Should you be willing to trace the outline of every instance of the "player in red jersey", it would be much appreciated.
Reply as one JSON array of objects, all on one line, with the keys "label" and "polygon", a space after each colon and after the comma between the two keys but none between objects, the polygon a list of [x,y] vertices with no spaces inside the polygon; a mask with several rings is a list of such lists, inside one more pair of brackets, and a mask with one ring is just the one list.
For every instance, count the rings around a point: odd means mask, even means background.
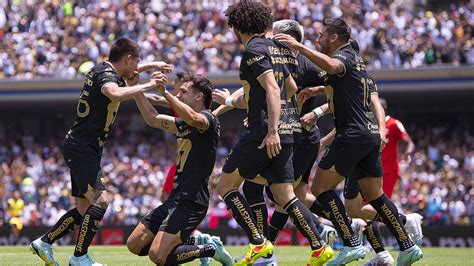
[{"label": "player in red jersey", "polygon": [[[400,121],[388,115],[387,115],[385,120],[386,122],[386,134],[388,142],[382,152],[383,178],[383,190],[388,197],[391,198],[396,184],[400,176],[399,162],[398,158],[400,141],[405,142],[407,146],[401,156],[402,161],[411,161],[410,154],[415,150],[415,146],[411,138]],[[380,101],[384,109],[387,110],[387,105],[386,100],[381,98]]]}]

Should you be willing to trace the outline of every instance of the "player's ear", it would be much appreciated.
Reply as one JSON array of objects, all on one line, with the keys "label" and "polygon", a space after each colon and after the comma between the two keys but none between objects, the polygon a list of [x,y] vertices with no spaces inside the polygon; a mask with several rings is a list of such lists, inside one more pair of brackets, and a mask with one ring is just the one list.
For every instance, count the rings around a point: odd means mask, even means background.
[{"label": "player's ear", "polygon": [[205,95],[201,92],[200,92],[196,94],[196,101],[198,102],[203,100],[204,96]]}]

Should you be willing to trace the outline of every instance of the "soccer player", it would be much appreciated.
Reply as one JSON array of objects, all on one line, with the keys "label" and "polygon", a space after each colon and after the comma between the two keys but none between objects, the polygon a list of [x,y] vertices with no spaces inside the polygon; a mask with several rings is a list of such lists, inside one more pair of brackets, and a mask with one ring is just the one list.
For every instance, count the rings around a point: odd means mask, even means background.
[{"label": "soccer player", "polygon": [[53,256],[52,243],[74,229],[74,225],[78,225],[79,233],[74,253],[69,260],[69,265],[101,265],[93,260],[87,253],[89,247],[108,206],[106,187],[103,180],[100,164],[103,146],[115,119],[121,101],[128,100],[145,91],[166,83],[166,75],[157,75],[145,84],[128,87],[124,78],[134,78],[138,72],[158,67],[153,63],[138,65],[140,58],[140,49],[134,41],[124,38],[120,38],[112,45],[108,61],[99,64],[92,68],[85,76],[85,82],[77,106],[77,116],[74,123],[65,138],[63,148],[64,159],[70,170],[72,187],[72,196],[76,197],[76,206],[61,217],[58,221],[47,233],[30,244],[31,250],[49,265],[59,265]]},{"label": "soccer player", "polygon": [[331,220],[342,238],[344,243],[344,247],[336,259],[330,262],[331,265],[345,264],[364,257],[365,251],[361,243],[352,230],[343,204],[334,191],[335,187],[344,179],[355,173],[364,196],[376,210],[398,242],[401,250],[398,263],[404,265],[409,265],[422,258],[421,249],[409,238],[400,218],[397,208],[382,191],[382,169],[380,152],[381,136],[385,136],[384,117],[374,115],[371,109],[369,86],[371,80],[367,73],[366,66],[362,59],[349,43],[350,35],[350,28],[345,21],[339,18],[323,20],[323,28],[316,42],[320,45],[321,53],[308,48],[284,34],[274,36],[291,47],[300,51],[323,70],[328,73],[326,94],[330,108],[335,118],[336,132],[336,137],[321,161],[314,181],[312,185],[312,191],[326,211],[330,212]]},{"label": "soccer player", "polygon": [[135,99],[141,113],[147,124],[156,128],[175,133],[178,138],[178,153],[176,161],[177,169],[173,189],[168,199],[161,205],[147,214],[137,226],[127,240],[127,246],[131,253],[143,256],[149,256],[150,260],[159,265],[175,265],[185,263],[201,257],[212,257],[225,265],[232,265],[232,260],[219,238],[214,237],[205,239],[205,243],[194,238],[189,238],[191,234],[206,216],[209,200],[208,181],[214,166],[220,127],[217,117],[211,114],[209,109],[212,101],[212,95],[213,85],[208,79],[202,76],[191,75],[181,86],[176,97],[161,86],[160,91],[180,118],[157,113],[153,107],[146,99],[144,95],[139,95]]},{"label": "soccer player", "polygon": [[[173,187],[174,179],[176,172],[176,163],[172,163],[174,164],[169,168],[163,187],[160,199],[162,203],[167,200],[171,192]],[[179,117],[175,111],[171,107],[166,99],[162,96],[155,94],[145,93],[146,98],[150,101],[151,104],[163,107],[170,108],[173,113],[173,116],[177,118]],[[185,81],[189,81],[189,73],[183,72],[178,72],[175,79],[174,79],[172,87],[174,89],[170,92],[174,95],[178,93],[181,86]]]},{"label": "soccer player", "polygon": [[229,154],[224,166],[222,175],[217,187],[218,193],[222,196],[234,218],[247,234],[250,242],[246,255],[236,265],[245,265],[252,264],[260,257],[270,255],[274,246],[259,232],[251,209],[248,203],[238,190],[244,179],[253,179],[258,175],[263,176],[270,184],[276,202],[286,210],[292,218],[300,231],[310,242],[313,252],[308,264],[313,265],[327,261],[333,253],[332,249],[324,244],[317,231],[310,212],[295,196],[292,185],[294,178],[292,159],[293,125],[290,120],[297,121],[297,114],[284,88],[293,88],[296,93],[296,85],[284,65],[291,61],[288,57],[292,52],[285,46],[264,36],[265,32],[272,26],[273,18],[270,8],[262,3],[247,1],[241,1],[233,5],[229,6],[225,13],[228,18],[228,24],[234,31],[238,39],[245,46],[240,67],[240,76],[248,104],[248,128]]},{"label": "soccer player", "polygon": [[[400,177],[399,160],[398,162],[399,150],[399,143],[403,141],[406,145],[405,151],[401,155],[402,160],[410,162],[411,160],[410,155],[414,152],[415,146],[412,140],[402,123],[397,119],[388,115],[387,115],[385,119],[388,143],[387,143],[382,151],[382,163],[384,171],[383,178],[383,189],[386,195],[391,198],[396,184]],[[387,111],[387,104],[385,99],[381,98],[380,102],[383,108]]]}]

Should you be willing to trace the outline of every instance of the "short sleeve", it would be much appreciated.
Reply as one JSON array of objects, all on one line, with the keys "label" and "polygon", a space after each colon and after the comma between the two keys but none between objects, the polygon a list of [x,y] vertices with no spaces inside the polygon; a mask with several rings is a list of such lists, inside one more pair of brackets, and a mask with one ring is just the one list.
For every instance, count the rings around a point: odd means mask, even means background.
[{"label": "short sleeve", "polygon": [[204,131],[200,133],[203,133],[209,131],[214,131],[217,125],[216,116],[208,112],[205,111],[200,113],[205,116],[207,118],[209,125],[207,129]]},{"label": "short sleeve", "polygon": [[403,124],[398,120],[395,120],[396,130],[398,140],[399,139],[403,139],[405,136],[409,135],[408,134],[405,129]]},{"label": "short sleeve", "polygon": [[97,86],[98,88],[102,88],[105,84],[110,82],[112,83],[116,83],[117,85],[121,84],[119,76],[114,71],[110,71],[106,70],[97,74]]},{"label": "short sleeve", "polygon": [[246,49],[244,53],[244,58],[246,58],[245,62],[243,62],[246,66],[250,68],[254,75],[258,78],[263,74],[269,71],[273,71],[273,69],[268,51],[268,49],[263,45],[259,43],[251,43]]},{"label": "short sleeve", "polygon": [[344,76],[348,68],[350,68],[352,64],[350,58],[350,54],[349,54],[342,50],[338,50],[335,54],[332,55],[332,58],[340,60],[344,65],[344,70],[340,73],[338,73],[336,74],[340,77]]}]

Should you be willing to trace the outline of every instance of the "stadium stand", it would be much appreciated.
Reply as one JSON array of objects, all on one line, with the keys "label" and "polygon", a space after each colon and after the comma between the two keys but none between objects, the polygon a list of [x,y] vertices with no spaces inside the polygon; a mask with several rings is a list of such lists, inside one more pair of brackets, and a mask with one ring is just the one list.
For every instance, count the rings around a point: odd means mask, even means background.
[{"label": "stadium stand", "polygon": [[[207,0],[203,1],[138,1],[124,5],[122,1],[3,1],[0,5],[0,77],[19,79],[38,77],[74,78],[80,76],[80,68],[103,60],[108,55],[110,40],[123,36],[132,38],[141,44],[143,61],[163,60],[175,65],[178,70],[186,70],[201,73],[217,73],[238,69],[240,58],[239,44],[231,30],[226,27],[222,11],[227,7],[228,1]],[[365,62],[372,68],[412,68],[421,66],[443,64],[474,64],[473,31],[474,17],[472,1],[449,6],[441,10],[431,10],[424,6],[417,7],[400,3],[411,1],[375,1],[371,0],[343,1],[339,0],[310,2],[299,0],[295,1],[266,1],[272,4],[277,19],[296,19],[303,24],[307,38],[305,44],[311,47],[321,27],[322,17],[345,17],[352,26],[352,35],[359,43]]]}]

